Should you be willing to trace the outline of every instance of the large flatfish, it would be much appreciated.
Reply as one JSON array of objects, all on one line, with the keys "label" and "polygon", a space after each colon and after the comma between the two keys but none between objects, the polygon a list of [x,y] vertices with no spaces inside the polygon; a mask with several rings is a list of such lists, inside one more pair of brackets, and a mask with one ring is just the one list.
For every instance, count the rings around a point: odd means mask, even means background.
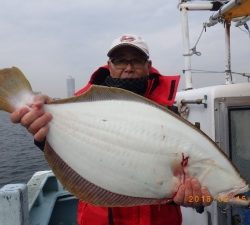
[{"label": "large flatfish", "polygon": [[[108,206],[128,206],[165,203],[173,198],[182,182],[188,177],[194,177],[198,179],[202,186],[206,186],[215,199],[227,199],[232,202],[236,195],[249,190],[248,184],[241,177],[239,173],[227,157],[210,138],[191,124],[163,107],[147,99],[125,90],[92,85],[88,91],[81,96],[58,100],[44,106],[45,110],[52,114],[53,118],[49,125],[49,132],[46,139],[44,153],[48,162],[56,176],[67,189],[80,199],[95,205]],[[14,68],[0,70],[0,109],[10,112],[21,106],[32,103],[32,92],[30,84],[19,69]]]}]

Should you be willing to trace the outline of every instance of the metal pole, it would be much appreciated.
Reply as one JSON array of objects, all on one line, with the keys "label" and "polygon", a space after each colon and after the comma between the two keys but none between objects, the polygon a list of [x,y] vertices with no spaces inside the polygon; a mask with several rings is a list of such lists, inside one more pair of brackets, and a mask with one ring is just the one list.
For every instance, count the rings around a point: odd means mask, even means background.
[{"label": "metal pole", "polygon": [[218,11],[210,18],[213,20],[218,19],[222,14],[228,11],[234,7],[234,6],[239,5],[240,5],[241,1],[242,0],[232,0],[230,1],[226,4]]},{"label": "metal pole", "polygon": [[192,89],[192,84],[191,65],[191,57],[190,50],[189,33],[188,18],[187,9],[183,7],[181,9],[180,7],[181,15],[182,32],[183,46],[184,65],[184,69],[183,72],[185,76],[185,90]]},{"label": "metal pole", "polygon": [[230,84],[234,83],[232,81],[231,64],[231,56],[230,39],[230,30],[231,22],[229,21],[225,21],[225,74],[226,84]]},{"label": "metal pole", "polygon": [[202,1],[204,2],[200,1],[201,2],[196,1],[198,2],[188,2],[182,3],[180,7],[183,8],[185,8],[189,10],[195,11],[208,10],[212,10],[214,6],[213,5],[211,2],[206,2]]}]

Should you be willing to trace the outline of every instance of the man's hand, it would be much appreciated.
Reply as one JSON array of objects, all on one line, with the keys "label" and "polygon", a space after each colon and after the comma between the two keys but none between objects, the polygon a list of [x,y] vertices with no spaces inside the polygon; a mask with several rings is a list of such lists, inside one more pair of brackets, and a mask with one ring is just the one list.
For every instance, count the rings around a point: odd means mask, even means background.
[{"label": "man's hand", "polygon": [[44,112],[43,107],[44,104],[50,102],[51,100],[48,96],[42,95],[37,95],[39,96],[35,96],[33,104],[29,106],[25,106],[21,108],[16,110],[12,113],[11,112],[10,118],[13,123],[20,123],[32,134],[33,134],[35,140],[39,142],[40,142],[44,141],[46,136],[48,132],[48,124],[52,118],[52,114]]},{"label": "man's hand", "polygon": [[201,186],[198,180],[196,179],[187,178],[184,184],[181,184],[173,200],[176,204],[188,207],[207,206],[211,204],[213,200],[213,199],[207,188]]}]

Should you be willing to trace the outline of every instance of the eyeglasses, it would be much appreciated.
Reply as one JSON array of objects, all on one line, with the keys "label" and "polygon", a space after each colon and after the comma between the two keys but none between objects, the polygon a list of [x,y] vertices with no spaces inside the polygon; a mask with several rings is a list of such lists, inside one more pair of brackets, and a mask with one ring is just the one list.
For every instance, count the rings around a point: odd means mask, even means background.
[{"label": "eyeglasses", "polygon": [[126,68],[128,64],[129,64],[136,68],[140,68],[146,63],[147,59],[143,58],[126,59],[124,58],[111,58],[111,62],[118,68]]}]

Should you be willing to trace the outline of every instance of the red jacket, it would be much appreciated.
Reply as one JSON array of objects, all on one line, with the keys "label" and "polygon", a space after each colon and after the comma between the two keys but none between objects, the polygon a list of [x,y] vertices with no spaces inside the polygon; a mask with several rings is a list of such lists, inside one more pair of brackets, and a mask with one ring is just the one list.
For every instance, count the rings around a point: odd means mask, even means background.
[{"label": "red jacket", "polygon": [[[122,207],[112,208],[113,219],[114,225],[181,225],[182,219],[180,207],[174,204],[164,204],[162,205],[139,206],[133,207]],[[171,106],[173,105],[180,77],[178,76],[163,76],[154,68],[150,69],[150,74],[154,74],[158,79],[148,80],[147,90],[144,96],[162,105],[167,106]],[[108,208],[104,207],[100,207],[94,206],[84,202],[80,201],[78,205],[77,218],[78,225],[109,225],[109,219]],[[76,91],[76,95],[79,95],[83,93],[93,84],[94,80],[102,76],[109,74],[108,68],[107,66],[103,66],[93,73],[90,80],[87,85],[77,92]]]}]

